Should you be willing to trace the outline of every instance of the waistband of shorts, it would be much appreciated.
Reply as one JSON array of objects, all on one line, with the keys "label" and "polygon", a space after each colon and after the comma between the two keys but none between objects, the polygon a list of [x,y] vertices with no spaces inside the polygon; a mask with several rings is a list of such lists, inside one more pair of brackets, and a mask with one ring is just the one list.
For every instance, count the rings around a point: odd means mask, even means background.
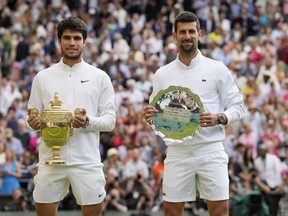
[{"label": "waistband of shorts", "polygon": [[194,155],[192,151],[190,146],[188,145],[171,145],[167,146],[167,156],[192,156]]},{"label": "waistband of shorts", "polygon": [[167,148],[167,156],[198,156],[213,152],[218,151],[223,151],[224,149],[222,142],[216,142],[214,143],[205,143],[194,145],[176,145],[178,144],[172,145],[168,145]]}]

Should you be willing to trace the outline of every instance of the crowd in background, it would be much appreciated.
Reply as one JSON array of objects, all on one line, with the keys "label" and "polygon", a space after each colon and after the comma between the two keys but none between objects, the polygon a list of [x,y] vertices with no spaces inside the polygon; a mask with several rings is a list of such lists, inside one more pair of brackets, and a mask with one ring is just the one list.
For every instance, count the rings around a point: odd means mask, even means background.
[{"label": "crowd in background", "polygon": [[[221,61],[229,68],[243,96],[247,114],[243,120],[226,127],[227,138],[223,142],[229,158],[229,170],[231,198],[231,211],[241,205],[243,211],[243,200],[249,198],[244,207],[258,211],[259,207],[253,208],[252,204],[260,203],[262,212],[270,211],[270,215],[288,215],[288,0],[116,0],[1,0],[0,5],[0,63],[1,67],[0,88],[0,194],[10,194],[14,201],[13,206],[5,206],[3,210],[33,210],[33,199],[31,195],[33,188],[33,177],[36,171],[39,134],[28,130],[25,122],[29,95],[33,78],[41,70],[59,61],[61,55],[55,30],[58,22],[65,17],[78,16],[86,22],[89,30],[83,55],[85,61],[107,72],[113,83],[116,95],[117,121],[115,129],[110,133],[102,133],[100,145],[106,179],[107,196],[104,205],[104,211],[109,210],[124,212],[129,210],[146,211],[158,211],[162,209],[161,185],[165,154],[165,144],[153,132],[142,116],[143,108],[149,101],[154,72],[161,66],[170,62],[176,58],[177,50],[172,36],[174,16],[183,10],[192,11],[198,16],[203,34],[199,44],[201,52],[208,57]],[[187,203],[187,208],[195,213],[205,207],[205,201],[199,199],[195,202]],[[60,205],[60,209],[77,209],[73,197],[69,195]],[[254,202],[252,198],[260,200]]]}]

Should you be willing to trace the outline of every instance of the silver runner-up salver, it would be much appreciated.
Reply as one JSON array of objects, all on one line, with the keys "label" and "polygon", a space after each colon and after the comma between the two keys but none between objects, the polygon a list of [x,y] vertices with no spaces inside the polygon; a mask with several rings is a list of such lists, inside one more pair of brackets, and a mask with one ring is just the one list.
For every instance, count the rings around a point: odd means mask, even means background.
[{"label": "silver runner-up salver", "polygon": [[188,88],[177,86],[171,86],[166,89],[159,91],[150,104],[155,107],[158,111],[154,116],[150,124],[155,134],[159,136],[165,140],[171,140],[174,142],[182,142],[193,137],[200,128],[199,121],[199,117],[200,113],[204,111],[203,105],[201,101],[199,96],[191,92],[192,91]]}]

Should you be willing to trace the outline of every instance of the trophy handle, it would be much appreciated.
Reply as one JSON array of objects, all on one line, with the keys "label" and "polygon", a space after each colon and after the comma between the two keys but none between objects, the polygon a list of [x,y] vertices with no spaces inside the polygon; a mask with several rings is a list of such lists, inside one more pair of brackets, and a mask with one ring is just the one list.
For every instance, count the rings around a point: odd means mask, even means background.
[{"label": "trophy handle", "polygon": [[73,134],[73,130],[74,128],[72,126],[72,122],[71,121],[73,116],[71,116],[69,120],[70,134],[69,132],[70,138]]},{"label": "trophy handle", "polygon": [[30,110],[29,108],[28,115],[30,116],[34,116],[38,117],[39,115],[39,110],[36,108],[31,108]]},{"label": "trophy handle", "polygon": [[74,111],[74,115],[84,115],[84,111],[80,108],[76,108]]}]

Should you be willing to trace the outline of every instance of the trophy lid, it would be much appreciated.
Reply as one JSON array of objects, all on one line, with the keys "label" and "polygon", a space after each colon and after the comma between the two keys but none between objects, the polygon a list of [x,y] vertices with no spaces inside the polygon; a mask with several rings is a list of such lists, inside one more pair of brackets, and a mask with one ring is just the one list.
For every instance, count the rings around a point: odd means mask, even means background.
[{"label": "trophy lid", "polygon": [[59,92],[55,92],[54,95],[54,99],[51,101],[50,102],[51,108],[49,109],[45,109],[44,112],[47,113],[47,112],[50,113],[60,113],[64,114],[62,113],[72,114],[67,110],[65,110],[61,108],[62,102],[59,98],[58,93]]},{"label": "trophy lid", "polygon": [[52,101],[50,101],[51,107],[53,109],[57,109],[61,108],[62,103],[63,102],[59,100],[58,92],[55,92],[54,95],[54,100]]}]

